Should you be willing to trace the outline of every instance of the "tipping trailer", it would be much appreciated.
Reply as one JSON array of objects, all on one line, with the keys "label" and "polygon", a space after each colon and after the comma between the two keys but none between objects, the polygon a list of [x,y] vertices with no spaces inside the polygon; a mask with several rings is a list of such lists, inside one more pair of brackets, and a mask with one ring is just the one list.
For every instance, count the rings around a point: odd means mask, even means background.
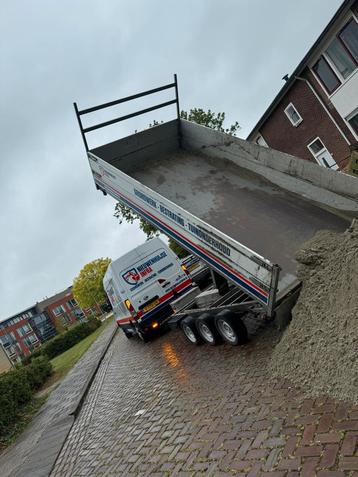
[{"label": "tipping trailer", "polygon": [[[215,272],[237,288],[269,318],[280,312],[288,314],[299,292],[300,283],[296,276],[295,252],[321,228],[344,232],[351,218],[358,215],[358,180],[353,176],[330,170],[316,164],[180,119],[177,78],[174,74],[174,82],[160,87],[107,103],[81,110],[74,104],[93,177],[97,188],[130,208],[206,263]],[[87,133],[165,107],[176,106],[176,119],[90,150],[87,141]],[[174,91],[174,99],[120,117],[87,127],[83,127],[82,116],[165,90]],[[240,307],[240,303],[235,302],[236,308]],[[232,305],[226,302],[224,308]]]}]

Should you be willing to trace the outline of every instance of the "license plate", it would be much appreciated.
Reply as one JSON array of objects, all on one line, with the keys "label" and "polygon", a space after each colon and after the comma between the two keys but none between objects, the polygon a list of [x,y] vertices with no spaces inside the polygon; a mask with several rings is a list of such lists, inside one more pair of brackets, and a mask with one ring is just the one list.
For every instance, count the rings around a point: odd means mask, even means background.
[{"label": "license plate", "polygon": [[153,301],[152,302],[143,308],[144,313],[149,311],[155,307],[160,303],[159,299]]}]

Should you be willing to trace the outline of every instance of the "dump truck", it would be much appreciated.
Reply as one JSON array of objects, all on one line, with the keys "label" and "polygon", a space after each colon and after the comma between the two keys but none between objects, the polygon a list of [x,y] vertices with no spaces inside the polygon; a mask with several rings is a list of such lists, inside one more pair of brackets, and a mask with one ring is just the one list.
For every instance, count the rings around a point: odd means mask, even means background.
[{"label": "dump truck", "polygon": [[[296,251],[320,229],[344,231],[352,218],[358,216],[358,182],[357,178],[227,134],[181,119],[180,114],[177,77],[172,83],[100,105],[80,110],[74,105],[96,188],[128,207],[208,265],[213,271],[217,288],[222,290],[222,295],[211,308],[204,310],[216,314],[230,310],[240,316],[250,308],[260,312],[262,317],[280,319],[288,316],[297,298],[301,285],[297,275]],[[175,107],[176,118],[148,129],[94,148],[88,148],[88,133],[164,107]],[[173,92],[173,99],[88,127],[83,126],[83,116],[162,91]],[[186,318],[194,332],[203,312],[191,304],[176,314],[178,327]],[[227,324],[234,328],[234,317],[227,317]],[[212,333],[217,332],[211,324]]]}]

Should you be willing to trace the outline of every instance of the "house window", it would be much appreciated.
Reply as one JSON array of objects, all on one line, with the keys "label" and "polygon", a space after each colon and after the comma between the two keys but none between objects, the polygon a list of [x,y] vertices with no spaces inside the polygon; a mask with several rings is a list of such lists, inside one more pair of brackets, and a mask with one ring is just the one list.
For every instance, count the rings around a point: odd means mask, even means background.
[{"label": "house window", "polygon": [[17,331],[20,336],[23,336],[28,333],[32,331],[29,325],[26,324],[24,325],[23,326],[18,328]]},{"label": "house window", "polygon": [[338,35],[340,39],[352,56],[354,60],[358,63],[358,25],[354,19],[352,18],[345,26]]},{"label": "house window", "polygon": [[65,312],[64,307],[61,305],[58,306],[53,309],[54,314],[57,316]]},{"label": "house window", "polygon": [[354,18],[351,18],[331,42],[328,47],[323,53],[312,68],[322,83],[328,94],[332,94],[357,68],[358,64],[358,25]]},{"label": "house window", "polygon": [[35,335],[31,335],[27,337],[26,336],[25,340],[24,340],[27,346],[31,346],[36,343],[38,342],[38,340],[36,336]]},{"label": "house window", "polygon": [[329,94],[333,93],[340,85],[341,83],[340,81],[330,66],[325,58],[322,55],[313,67],[313,70],[317,75],[323,84]]},{"label": "house window", "polygon": [[303,119],[302,118],[292,103],[290,103],[285,109],[284,111],[286,115],[290,121],[292,125],[296,127],[301,123]]},{"label": "house window", "polygon": [[68,301],[67,304],[70,309],[72,309],[78,306],[77,303],[75,299],[72,299]]},{"label": "house window", "polygon": [[357,135],[358,133],[358,110],[357,110],[347,118],[347,120],[350,125]]},{"label": "house window", "polygon": [[336,37],[330,45],[326,51],[327,54],[330,59],[341,75],[345,79],[356,69],[356,65],[350,55],[340,41]]},{"label": "house window", "polygon": [[319,137],[318,137],[307,146],[313,156],[320,165],[333,170],[339,170],[338,166],[333,157],[329,152]]}]

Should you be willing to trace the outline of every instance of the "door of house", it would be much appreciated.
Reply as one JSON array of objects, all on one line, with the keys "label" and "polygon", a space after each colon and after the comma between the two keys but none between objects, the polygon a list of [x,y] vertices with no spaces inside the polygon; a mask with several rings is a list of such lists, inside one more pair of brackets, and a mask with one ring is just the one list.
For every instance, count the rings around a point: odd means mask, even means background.
[{"label": "door of house", "polygon": [[308,148],[319,164],[325,167],[329,168],[333,170],[338,170],[339,168],[333,157],[324,145],[320,138],[316,138],[313,142],[308,145]]}]

